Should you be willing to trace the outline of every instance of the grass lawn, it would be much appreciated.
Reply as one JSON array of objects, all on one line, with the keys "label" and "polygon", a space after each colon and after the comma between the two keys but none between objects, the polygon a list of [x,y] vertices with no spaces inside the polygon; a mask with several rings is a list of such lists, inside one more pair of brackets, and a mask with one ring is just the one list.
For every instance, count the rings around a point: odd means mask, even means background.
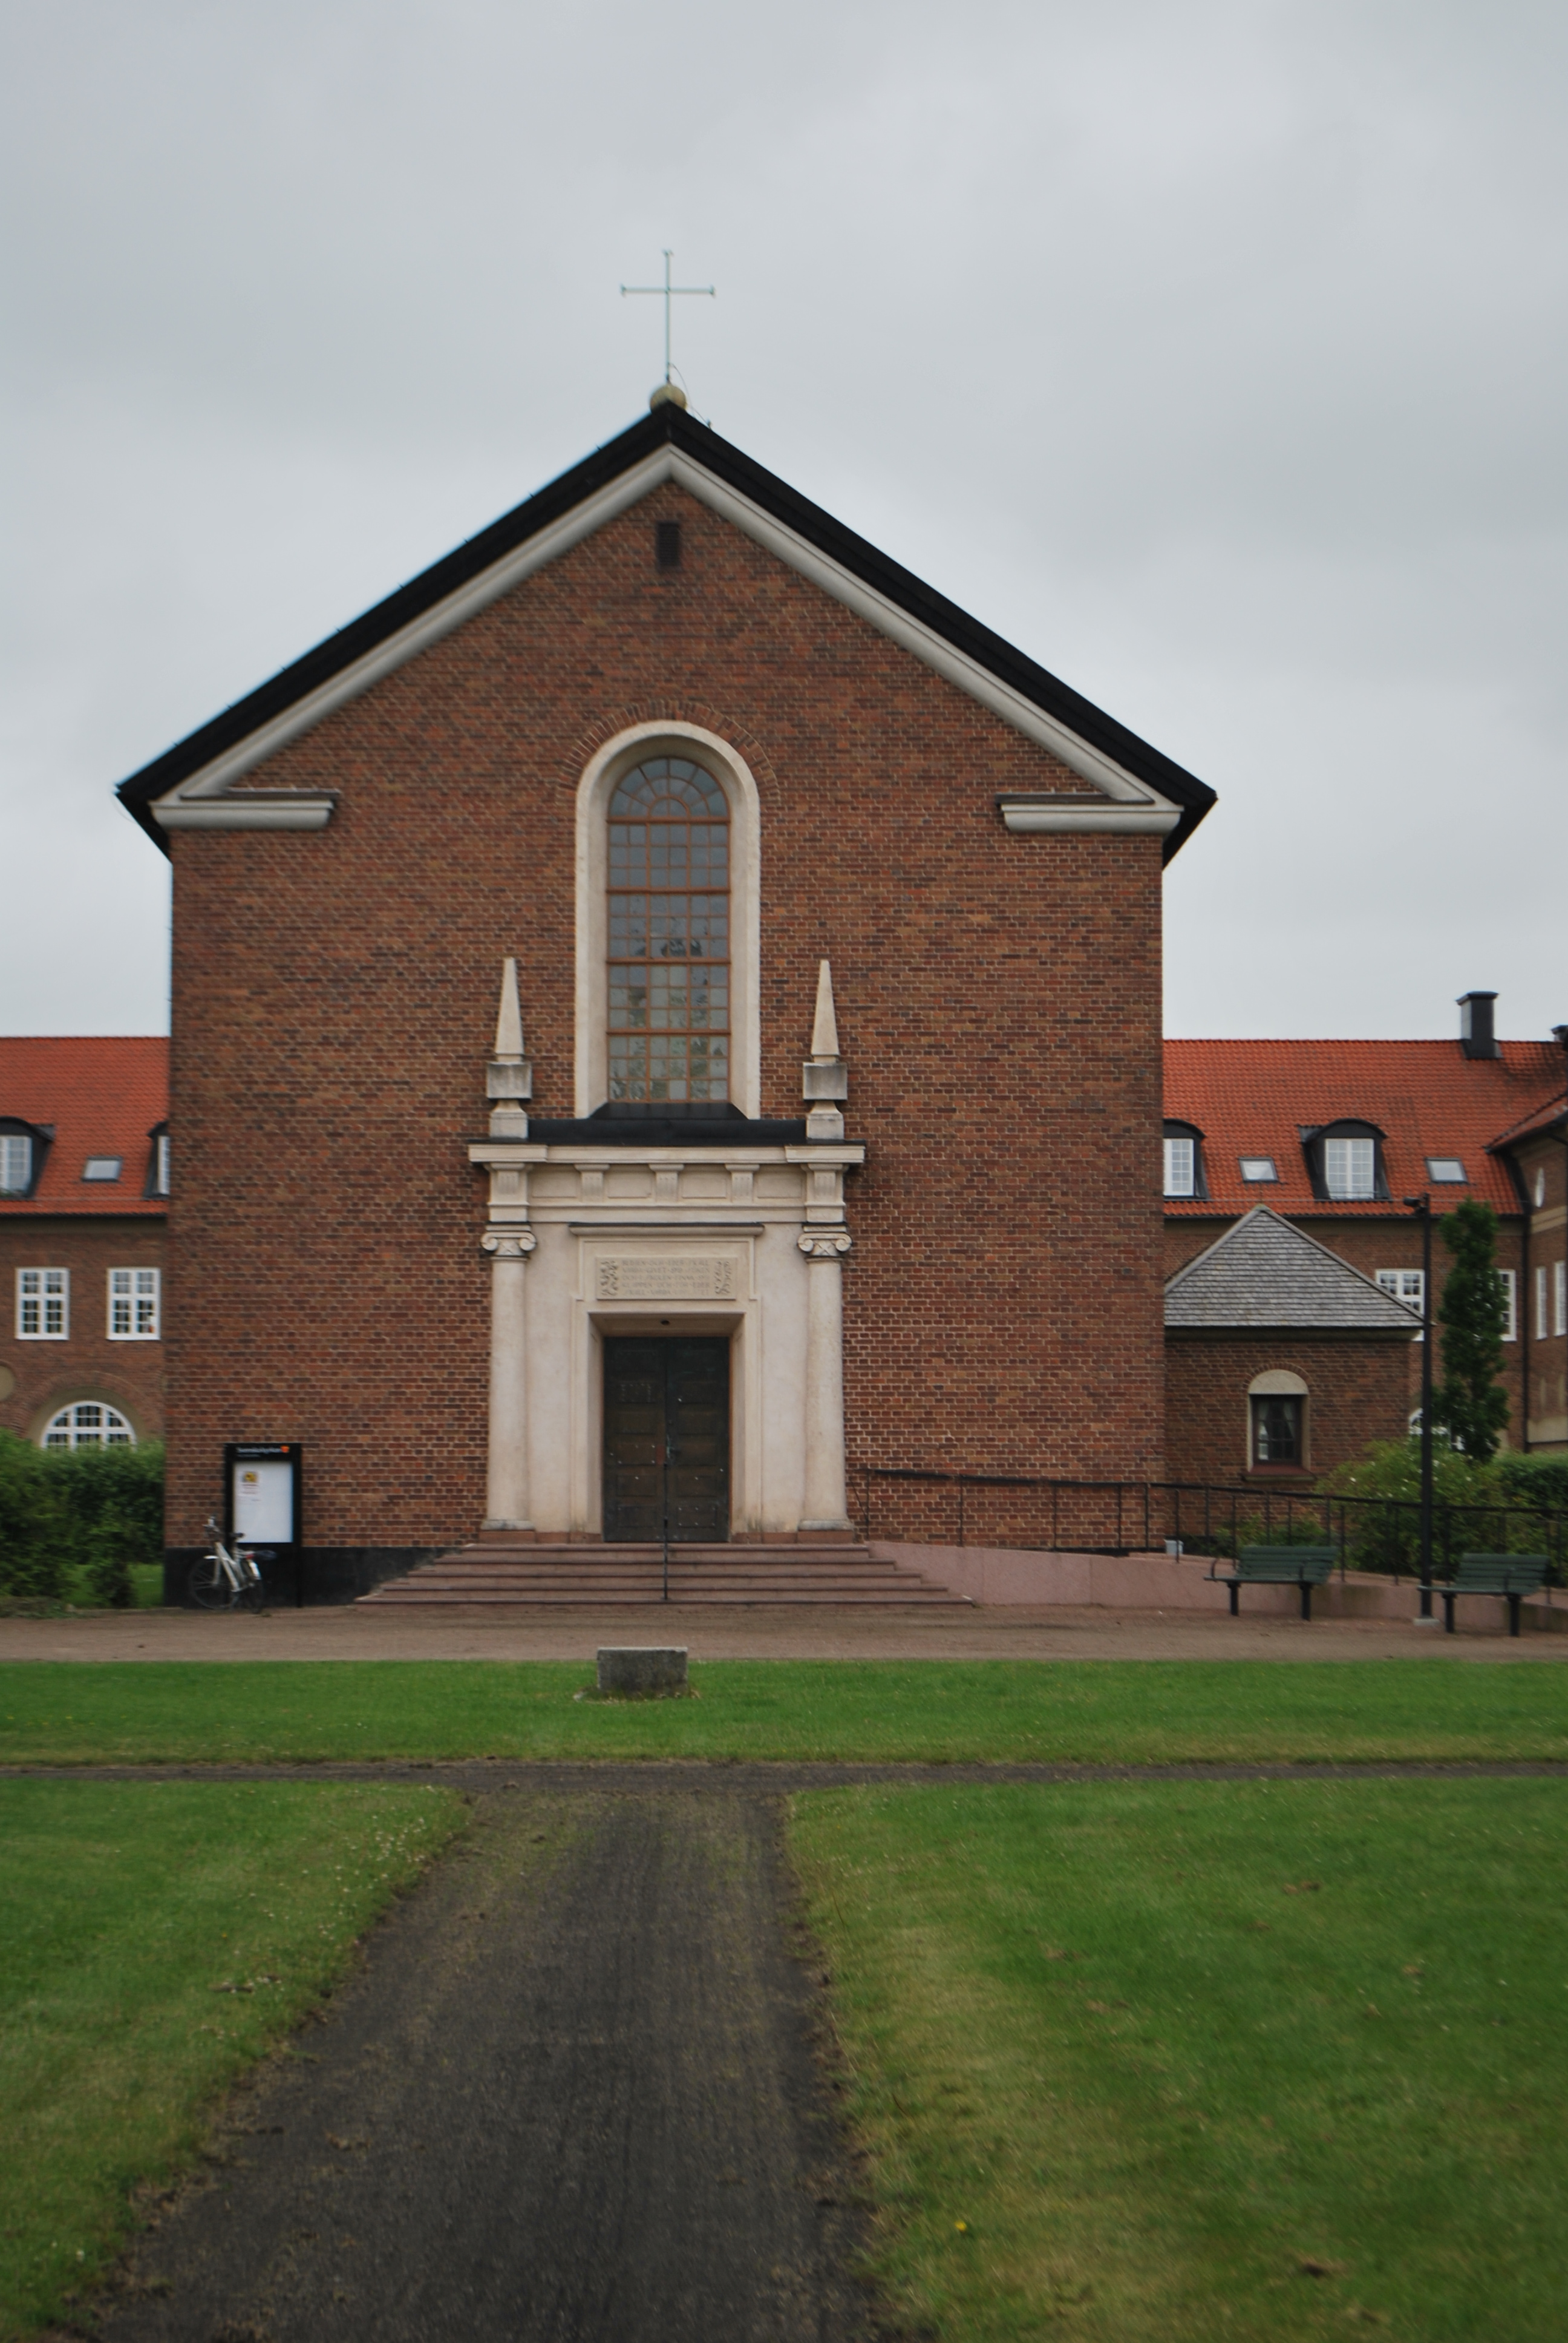
[{"label": "grass lawn", "polygon": [[854,2123],[871,2148],[880,2211],[879,2274],[906,2314],[949,2343],[1072,2335],[1085,2343],[1207,2343],[1226,2335],[1276,2343],[1380,2331],[1412,2343],[1555,2343],[1564,2331],[1561,2242],[1568,2218],[1568,1785],[1518,1781],[864,1788],[797,1799],[791,1833],[815,1926],[829,1953]]},{"label": "grass lawn", "polygon": [[469,1662],[16,1663],[0,1666],[0,1763],[55,1763],[507,1757],[703,1757],[1154,1762],[1184,1759],[1568,1759],[1568,1668],[1544,1664],[1481,1664],[1427,1659],[1366,1663],[732,1662],[694,1666],[695,1701],[619,1704],[573,1702],[592,1669],[580,1664]]},{"label": "grass lawn", "polygon": [[204,2115],[223,2089],[287,2029],[344,1968],[353,1938],[463,1822],[466,1808],[453,1794],[429,1788],[314,1785],[119,1785],[0,1781],[0,2335],[14,2336],[60,2312],[64,2293],[105,2268],[128,2227],[136,2185],[169,2178],[197,2146]]}]

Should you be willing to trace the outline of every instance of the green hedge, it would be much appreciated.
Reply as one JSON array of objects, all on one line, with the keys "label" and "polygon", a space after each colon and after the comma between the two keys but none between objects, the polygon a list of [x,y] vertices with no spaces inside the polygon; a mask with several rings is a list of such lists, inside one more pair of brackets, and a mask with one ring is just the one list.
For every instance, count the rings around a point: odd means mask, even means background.
[{"label": "green hedge", "polygon": [[95,1601],[115,1607],[129,1607],[134,1601],[132,1568],[162,1559],[164,1451],[159,1442],[123,1447],[44,1451],[10,1433],[0,1432],[0,1595],[59,1601],[73,1570],[85,1567]]}]

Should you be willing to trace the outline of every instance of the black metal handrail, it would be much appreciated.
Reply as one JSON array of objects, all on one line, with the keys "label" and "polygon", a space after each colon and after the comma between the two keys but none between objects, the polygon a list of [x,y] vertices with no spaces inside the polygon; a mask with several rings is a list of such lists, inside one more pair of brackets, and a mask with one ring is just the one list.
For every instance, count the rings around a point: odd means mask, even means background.
[{"label": "black metal handrail", "polygon": [[[972,1530],[972,1492],[1042,1492],[1036,1503],[1050,1515],[1034,1525],[1049,1534],[981,1538],[1020,1551],[1131,1553],[1173,1544],[1195,1554],[1234,1554],[1243,1543],[1301,1542],[1335,1544],[1342,1578],[1350,1570],[1419,1577],[1420,1499],[1278,1490],[1266,1485],[1079,1480],[1070,1477],[862,1464],[851,1468],[861,1488],[861,1534],[868,1544],[877,1534],[873,1493],[876,1483],[922,1483],[951,1490],[951,1542],[963,1547]],[[1549,1584],[1568,1584],[1568,1513],[1517,1503],[1457,1502],[1437,1497],[1433,1511],[1432,1566],[1436,1577],[1451,1578],[1464,1550],[1546,1552]]]}]

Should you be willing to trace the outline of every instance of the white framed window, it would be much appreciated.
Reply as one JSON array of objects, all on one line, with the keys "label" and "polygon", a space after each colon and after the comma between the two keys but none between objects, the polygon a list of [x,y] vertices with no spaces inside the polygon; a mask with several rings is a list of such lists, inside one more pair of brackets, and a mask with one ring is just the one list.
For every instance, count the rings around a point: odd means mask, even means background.
[{"label": "white framed window", "polygon": [[1324,1142],[1324,1183],[1330,1199],[1337,1201],[1372,1200],[1375,1193],[1376,1144],[1372,1137],[1328,1137]]},{"label": "white framed window", "polygon": [[1467,1184],[1467,1175],[1462,1161],[1453,1157],[1432,1157],[1426,1160],[1429,1178],[1434,1184]]},{"label": "white framed window", "polygon": [[1191,1136],[1165,1136],[1163,1142],[1163,1192],[1166,1197],[1192,1197],[1195,1192],[1195,1143]]},{"label": "white framed window", "polygon": [[160,1338],[160,1271],[155,1267],[113,1268],[108,1272],[108,1337],[116,1341],[155,1341]]},{"label": "white framed window", "polygon": [[1548,1331],[1548,1273],[1545,1264],[1537,1264],[1534,1277],[1534,1331],[1537,1341],[1546,1339]]},{"label": "white framed window", "polygon": [[1544,1164],[1538,1166],[1535,1172],[1533,1185],[1533,1202],[1536,1209],[1544,1207],[1546,1186]]},{"label": "white framed window", "polygon": [[1559,1337],[1568,1334],[1568,1260],[1559,1260],[1553,1267],[1553,1334]]},{"label": "white framed window", "polygon": [[31,1137],[24,1133],[7,1132],[0,1135],[0,1194],[25,1195],[32,1183],[33,1143]]},{"label": "white framed window", "polygon": [[135,1432],[128,1420],[116,1409],[101,1402],[79,1402],[58,1410],[45,1425],[39,1445],[49,1450],[136,1444]]},{"label": "white framed window", "polygon": [[1244,1156],[1239,1159],[1241,1180],[1246,1183],[1274,1182],[1279,1177],[1274,1159],[1270,1156]]},{"label": "white framed window", "polygon": [[81,1176],[85,1182],[117,1182],[122,1175],[123,1159],[118,1156],[99,1155],[86,1158]]},{"label": "white framed window", "polygon": [[1504,1322],[1501,1339],[1504,1342],[1513,1342],[1518,1339],[1518,1302],[1516,1272],[1511,1269],[1503,1269],[1497,1272],[1503,1285],[1504,1296]]},{"label": "white framed window", "polygon": [[19,1340],[67,1340],[69,1335],[69,1271],[63,1268],[18,1269],[16,1272],[16,1335]]},{"label": "white framed window", "polygon": [[169,1133],[156,1134],[155,1141],[154,1190],[158,1196],[166,1196],[170,1193],[171,1177],[171,1141]]},{"label": "white framed window", "polygon": [[1424,1272],[1419,1269],[1396,1268],[1392,1269],[1379,1269],[1375,1273],[1375,1282],[1384,1291],[1418,1314],[1424,1311]]}]

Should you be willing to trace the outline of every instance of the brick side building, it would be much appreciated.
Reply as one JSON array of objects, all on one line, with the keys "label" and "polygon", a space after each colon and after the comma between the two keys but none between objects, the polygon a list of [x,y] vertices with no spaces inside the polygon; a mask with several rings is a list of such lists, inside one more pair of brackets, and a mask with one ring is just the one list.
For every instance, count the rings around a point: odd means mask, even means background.
[{"label": "brick side building", "polygon": [[[1454,1041],[1174,1041],[1165,1043],[1166,1272],[1173,1273],[1261,1202],[1419,1312],[1422,1302],[1422,1228],[1403,1200],[1427,1192],[1437,1214],[1468,1196],[1490,1202],[1500,1217],[1498,1260],[1512,1299],[1503,1378],[1511,1403],[1510,1444],[1537,1448],[1568,1442],[1568,1292],[1563,1295],[1564,1148],[1556,1134],[1568,1129],[1562,1031],[1553,1041],[1500,1041],[1493,1034],[1493,994],[1471,993],[1462,1004],[1462,1034]],[[1407,1413],[1420,1405],[1420,1345],[1408,1351]],[[1439,1304],[1449,1255],[1433,1238],[1434,1308]]]},{"label": "brick side building", "polygon": [[96,1444],[159,1436],[164,1427],[163,1295],[168,1176],[167,1107],[168,1045],[163,1039],[0,1037],[0,1272],[6,1313],[0,1328],[0,1427],[47,1445]]},{"label": "brick side building", "polygon": [[[169,1544],[188,1550],[216,1502],[226,1441],[304,1443],[306,1530],[317,1584],[360,1585],[479,1528],[518,1538],[643,1534],[668,1503],[678,1535],[790,1539],[842,1533],[859,1462],[1142,1479],[1163,1464],[1159,1124],[1161,867],[1212,802],[1203,786],[670,404],[123,786],[124,799],[174,861],[173,1111],[181,1153],[172,1212]],[[682,1423],[703,1427],[689,1473],[672,1479]]]},{"label": "brick side building", "polygon": [[1264,1207],[1255,1207],[1171,1276],[1166,1289],[1167,1451],[1171,1477],[1186,1482],[1309,1489],[1319,1477],[1359,1455],[1369,1441],[1402,1438],[1407,1419],[1407,1357],[1417,1333],[1409,1310],[1304,1231]]}]

